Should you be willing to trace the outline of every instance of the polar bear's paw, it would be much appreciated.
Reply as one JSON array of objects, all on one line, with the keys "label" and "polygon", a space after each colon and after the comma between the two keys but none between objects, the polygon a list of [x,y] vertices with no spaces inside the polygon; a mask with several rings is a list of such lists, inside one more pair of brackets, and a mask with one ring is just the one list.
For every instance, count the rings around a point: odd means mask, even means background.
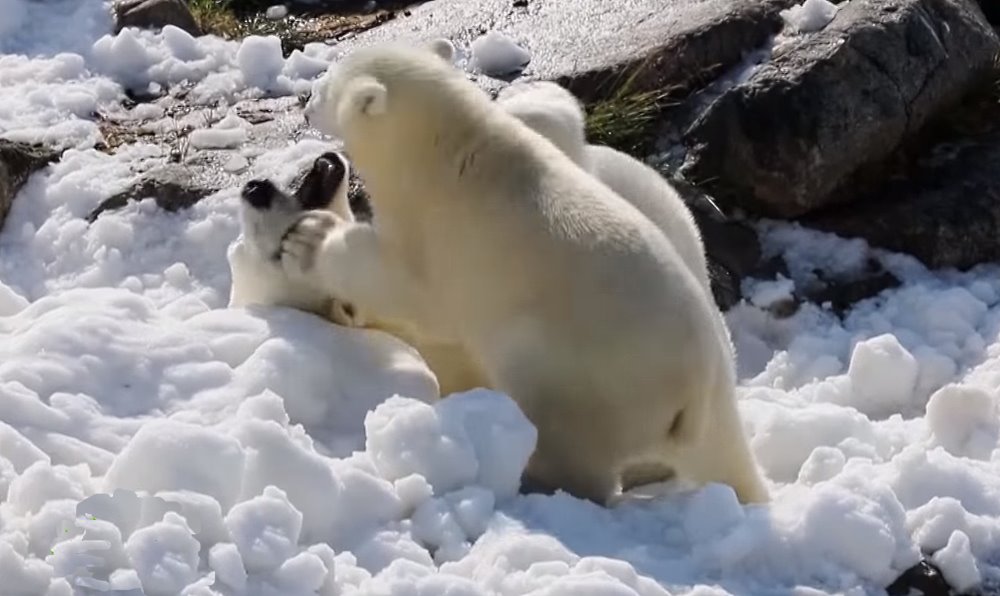
[{"label": "polar bear's paw", "polygon": [[281,246],[286,234],[302,215],[317,210],[336,214],[347,221],[353,221],[348,198],[349,176],[349,166],[345,157],[337,152],[327,152],[316,158],[312,166],[297,182],[294,193],[284,191],[268,178],[255,179],[248,181],[241,190],[242,204],[241,214],[243,222],[242,229],[244,240],[258,256],[270,261],[279,261],[281,257]]},{"label": "polar bear's paw", "polygon": [[317,256],[330,232],[345,222],[332,212],[318,210],[305,212],[286,230],[281,241],[280,256],[284,270],[293,275],[308,275],[315,267]]}]

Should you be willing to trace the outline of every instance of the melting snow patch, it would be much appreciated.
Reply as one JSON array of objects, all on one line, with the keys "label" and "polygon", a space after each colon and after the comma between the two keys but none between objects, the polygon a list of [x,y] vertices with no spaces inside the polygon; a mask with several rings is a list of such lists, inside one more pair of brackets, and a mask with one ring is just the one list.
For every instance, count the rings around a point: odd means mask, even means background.
[{"label": "melting snow patch", "polygon": [[472,41],[471,47],[472,64],[487,76],[503,76],[515,73],[524,69],[531,60],[531,54],[507,36],[494,30]]},{"label": "melting snow patch", "polygon": [[833,20],[839,10],[839,6],[827,0],[805,0],[804,2],[781,11],[780,14],[787,26],[801,33],[815,32],[823,29]]}]

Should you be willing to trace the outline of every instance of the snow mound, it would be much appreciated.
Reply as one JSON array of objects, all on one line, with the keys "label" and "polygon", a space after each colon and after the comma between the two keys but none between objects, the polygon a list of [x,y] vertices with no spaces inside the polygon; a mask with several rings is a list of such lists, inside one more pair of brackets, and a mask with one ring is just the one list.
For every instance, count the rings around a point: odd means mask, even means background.
[{"label": "snow mound", "polygon": [[780,14],[787,26],[798,32],[803,33],[815,32],[823,29],[833,20],[839,10],[839,6],[828,0],[806,0],[802,3],[781,11]]},{"label": "snow mound", "polygon": [[472,60],[472,64],[484,74],[497,77],[511,74],[524,69],[531,60],[531,54],[507,36],[494,30],[475,39],[470,46]]}]

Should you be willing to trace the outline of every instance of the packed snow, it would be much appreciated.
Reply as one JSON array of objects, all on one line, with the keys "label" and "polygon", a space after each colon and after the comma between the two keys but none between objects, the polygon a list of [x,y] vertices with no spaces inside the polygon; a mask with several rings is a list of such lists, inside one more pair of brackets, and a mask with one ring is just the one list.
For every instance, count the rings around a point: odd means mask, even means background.
[{"label": "packed snow", "polygon": [[509,37],[497,31],[491,31],[473,40],[470,46],[472,65],[485,75],[492,76],[504,76],[523,70],[531,60],[531,54]]},{"label": "packed snow", "polygon": [[809,33],[819,31],[826,27],[835,17],[841,6],[827,0],[805,0],[804,2],[781,11],[780,15],[786,24],[794,31],[801,33]]},{"label": "packed snow", "polygon": [[[323,71],[337,50],[313,46],[283,59],[275,39],[253,38],[241,43],[191,36],[170,26],[160,33],[126,30],[112,37],[103,2],[0,0],[0,133],[7,137],[58,143],[70,147],[61,160],[36,174],[20,192],[0,233],[0,593],[4,596],[110,593],[158,595],[576,595],[875,594],[925,554],[959,590],[1000,583],[1000,269],[986,265],[967,272],[929,271],[909,257],[872,250],[863,243],[774,223],[760,224],[766,256],[784,256],[788,277],[746,282],[746,300],[726,314],[740,358],[740,409],[775,498],[768,506],[742,507],[724,485],[624,502],[610,510],[564,495],[518,495],[518,479],[537,439],[535,430],[508,396],[481,389],[436,401],[437,383],[417,353],[390,335],[336,327],[303,312],[279,308],[227,308],[230,278],[227,249],[239,235],[239,189],[229,186],[183,211],[168,214],[148,199],[84,220],[103,199],[126,188],[169,151],[160,145],[129,144],[110,155],[92,148],[101,135],[93,113],[117,111],[126,89],[171,93],[185,88],[187,102],[221,107],[226,118],[192,138],[193,152],[222,152],[226,169],[287,184],[329,145],[311,138],[247,152],[252,124],[225,109],[239,99],[298,93]],[[805,305],[780,320],[768,308],[822,271],[849,277],[875,258],[904,283],[858,304],[841,319],[823,306]],[[162,103],[135,107],[144,119],[164,119]]]}]

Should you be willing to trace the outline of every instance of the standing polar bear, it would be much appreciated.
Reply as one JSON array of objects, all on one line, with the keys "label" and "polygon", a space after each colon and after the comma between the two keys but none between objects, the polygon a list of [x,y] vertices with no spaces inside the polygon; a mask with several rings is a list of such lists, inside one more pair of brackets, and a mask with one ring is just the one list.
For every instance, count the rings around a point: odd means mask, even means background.
[{"label": "standing polar bear", "polygon": [[[511,84],[500,91],[496,100],[499,105],[553,143],[582,168],[596,177],[633,205],[664,232],[684,261],[711,295],[711,285],[704,245],[695,219],[678,193],[657,171],[629,155],[610,147],[588,144],[585,133],[585,115],[582,104],[568,89],[549,81],[531,81]],[[447,62],[453,63],[456,48],[448,39],[440,38],[429,42],[428,47]]]},{"label": "standing polar bear", "polygon": [[660,173],[630,155],[606,146],[588,144],[585,135],[585,115],[579,100],[568,90],[554,82],[535,81],[524,83],[515,83],[503,89],[496,98],[499,105],[550,140],[582,168],[596,177],[629,202],[661,229],[711,297],[712,292],[704,246],[697,224],[692,214],[680,196]]},{"label": "standing polar bear", "polygon": [[290,280],[310,285],[427,339],[461,344],[492,386],[510,395],[539,430],[538,444],[526,471],[532,482],[604,504],[615,496],[626,468],[654,464],[696,483],[716,481],[731,485],[743,503],[766,501],[769,496],[749,449],[737,410],[731,351],[716,325],[714,304],[664,233],[637,209],[579,167],[554,144],[502,109],[430,49],[385,45],[355,51],[331,69],[321,89],[323,114],[310,113],[310,120],[341,139],[368,188],[376,215],[375,225],[357,224],[328,211],[308,211],[279,236],[282,267]]}]

